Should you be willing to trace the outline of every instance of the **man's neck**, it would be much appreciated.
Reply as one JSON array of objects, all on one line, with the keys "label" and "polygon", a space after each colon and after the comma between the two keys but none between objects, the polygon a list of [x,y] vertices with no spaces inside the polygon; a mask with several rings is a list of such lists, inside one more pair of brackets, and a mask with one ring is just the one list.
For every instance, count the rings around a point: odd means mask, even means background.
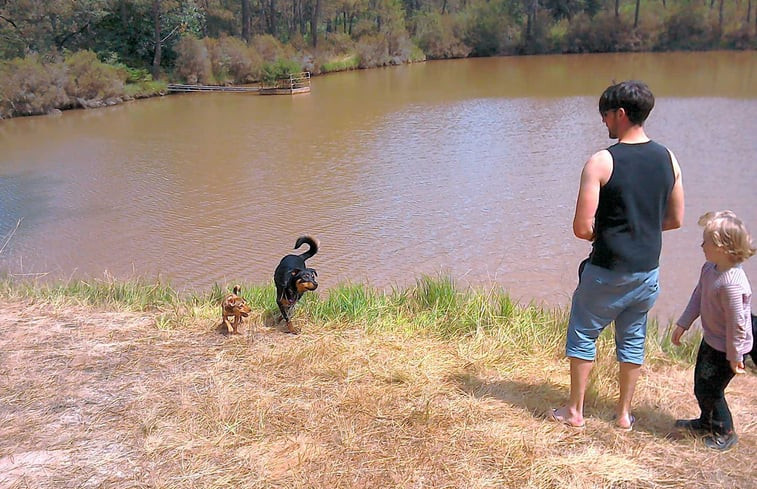
[{"label": "man's neck", "polygon": [[628,128],[623,134],[623,135],[619,137],[618,142],[622,143],[631,144],[645,143],[650,140],[646,134],[644,130],[643,126],[637,125],[633,125]]}]

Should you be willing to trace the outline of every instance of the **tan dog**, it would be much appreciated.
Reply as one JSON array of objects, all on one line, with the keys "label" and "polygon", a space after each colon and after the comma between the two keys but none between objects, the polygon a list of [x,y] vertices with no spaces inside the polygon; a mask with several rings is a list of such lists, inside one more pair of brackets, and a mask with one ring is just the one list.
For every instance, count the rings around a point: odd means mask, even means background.
[{"label": "tan dog", "polygon": [[[229,334],[239,334],[238,328],[244,317],[247,317],[251,311],[251,309],[244,299],[239,296],[240,290],[240,286],[234,286],[233,293],[226,296],[223,300],[221,305],[222,309],[222,319],[223,323],[227,328]],[[230,317],[234,318],[232,323],[228,322]]]}]

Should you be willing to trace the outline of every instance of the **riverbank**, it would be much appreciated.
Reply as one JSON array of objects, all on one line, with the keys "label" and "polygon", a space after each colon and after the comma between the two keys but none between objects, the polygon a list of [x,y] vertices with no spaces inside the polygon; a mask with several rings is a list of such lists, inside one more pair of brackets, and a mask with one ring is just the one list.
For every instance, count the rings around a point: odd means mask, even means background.
[{"label": "riverbank", "polygon": [[93,51],[80,51],[50,62],[36,54],[0,63],[0,120],[15,117],[48,114],[59,114],[61,110],[84,108],[89,109],[115,105],[137,99],[167,94],[167,84],[162,81],[154,81],[146,70],[131,68],[121,63],[103,63]]},{"label": "riverbank", "polygon": [[445,279],[420,279],[414,287],[385,294],[357,285],[335,288],[327,294],[307,293],[294,318],[304,332],[296,336],[282,333],[270,286],[242,286],[253,311],[238,337],[221,334],[218,301],[225,291],[218,287],[201,295],[178,297],[168,285],[133,282],[74,282],[47,286],[5,281],[0,284],[1,361],[0,390],[4,437],[0,438],[0,485],[108,487],[306,487],[341,488],[370,487],[569,488],[748,487],[754,479],[757,416],[751,408],[757,401],[757,377],[752,373],[736,378],[727,392],[741,440],[736,449],[720,456],[704,449],[700,441],[671,432],[674,418],[695,416],[690,346],[676,359],[662,337],[650,336],[649,355],[635,398],[636,429],[629,433],[614,430],[611,417],[616,387],[611,337],[602,335],[599,358],[587,397],[588,428],[579,432],[545,420],[543,414],[566,399],[569,384],[568,367],[562,356],[565,313],[518,305],[498,291],[458,291]]}]

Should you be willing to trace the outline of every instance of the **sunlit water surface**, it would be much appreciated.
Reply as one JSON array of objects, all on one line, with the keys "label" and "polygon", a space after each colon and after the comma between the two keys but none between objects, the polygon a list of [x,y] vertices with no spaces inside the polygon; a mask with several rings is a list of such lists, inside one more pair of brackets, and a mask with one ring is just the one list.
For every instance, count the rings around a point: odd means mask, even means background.
[{"label": "sunlit water surface", "polygon": [[[411,286],[420,275],[450,274],[461,285],[500,286],[521,301],[565,306],[576,284],[576,264],[589,253],[589,243],[572,237],[571,225],[581,166],[592,153],[611,144],[597,111],[597,97],[611,81],[638,77],[648,82],[658,99],[647,125],[649,135],[674,150],[683,168],[686,203],[685,228],[665,234],[661,278],[663,293],[654,310],[663,322],[683,309],[703,263],[697,217],[706,211],[728,208],[738,213],[757,235],[757,138],[757,52],[691,53],[521,57],[442,61],[316,77],[309,95],[267,97],[247,94],[186,94],[140,101],[103,109],[0,121],[0,206],[0,270],[24,277],[162,277],[180,290],[203,290],[215,283],[270,283],[276,262],[292,248],[297,237],[307,233],[320,239],[321,251],[308,264],[318,270],[323,290],[342,282],[365,283],[382,288]],[[757,280],[757,258],[744,265],[753,280]]]}]

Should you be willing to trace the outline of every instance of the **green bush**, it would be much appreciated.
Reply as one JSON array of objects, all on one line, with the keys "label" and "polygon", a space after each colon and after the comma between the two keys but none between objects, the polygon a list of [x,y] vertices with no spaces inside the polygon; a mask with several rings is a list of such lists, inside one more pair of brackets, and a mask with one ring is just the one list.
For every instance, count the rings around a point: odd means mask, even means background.
[{"label": "green bush", "polygon": [[389,54],[388,43],[385,36],[378,34],[366,35],[361,38],[356,45],[360,68],[366,68],[389,65]]},{"label": "green bush", "polygon": [[119,97],[124,94],[124,84],[128,76],[126,72],[115,67],[100,62],[93,51],[83,50],[67,56],[64,62],[67,74],[66,92],[71,98],[87,100],[105,100]]},{"label": "green bush", "polygon": [[468,13],[465,20],[465,35],[463,39],[464,43],[471,48],[471,56],[487,56],[515,54],[522,36],[520,21],[515,21],[503,10],[505,6],[501,3],[489,2],[476,5]]},{"label": "green bush", "polygon": [[45,65],[37,55],[32,55],[25,58],[18,58],[8,62],[0,63],[0,118],[4,118],[49,113],[52,109],[69,107],[72,103],[65,90],[67,79],[64,67],[59,63]]},{"label": "green bush", "polygon": [[274,85],[278,79],[286,78],[291,74],[297,73],[302,71],[302,68],[298,62],[287,59],[279,59],[271,63],[264,63],[262,69],[261,81],[266,85]]},{"label": "green bush", "polygon": [[655,49],[664,51],[671,50],[702,50],[712,47],[714,35],[713,27],[707,18],[706,14],[702,9],[685,6],[676,10],[666,19]]},{"label": "green bush", "polygon": [[567,41],[566,41],[568,30],[570,26],[570,23],[567,18],[563,18],[551,25],[546,35],[549,52],[561,53],[566,51],[567,45]]},{"label": "green bush", "polygon": [[316,61],[320,69],[320,73],[325,73],[350,70],[359,68],[360,59],[356,53],[339,58],[328,57],[330,58],[323,59],[319,57]]},{"label": "green bush", "polygon": [[222,85],[229,84],[231,80],[228,70],[228,60],[226,55],[221,48],[219,43],[219,39],[213,38],[204,38],[200,40],[204,45],[207,52],[211,70],[213,83]]},{"label": "green bush", "polygon": [[522,34],[523,37],[518,51],[522,54],[543,54],[551,51],[550,28],[553,23],[552,15],[545,10],[540,10],[537,14],[532,26],[530,36],[528,36],[524,27]]},{"label": "green bush", "polygon": [[609,52],[638,51],[640,44],[640,40],[630,24],[622,17],[617,19],[612,11],[603,11],[592,18],[583,13],[573,18],[568,29],[565,39],[565,52],[574,53]]},{"label": "green bush", "polygon": [[337,32],[327,32],[319,41],[318,47],[320,52],[329,52],[337,55],[341,55],[355,52],[355,43],[349,34]]},{"label": "green bush", "polygon": [[266,34],[254,36],[249,43],[262,59],[265,63],[274,63],[279,59],[290,59],[294,57],[294,49],[289,45],[285,45],[271,35]]},{"label": "green bush", "polygon": [[144,98],[152,96],[165,94],[167,90],[167,83],[163,81],[155,81],[151,80],[132,84],[130,83],[125,85],[125,95],[130,98]]},{"label": "green bush", "polygon": [[757,36],[752,34],[752,26],[745,26],[738,29],[724,34],[721,44],[722,48],[742,50],[757,49]]},{"label": "green bush", "polygon": [[224,36],[219,39],[219,47],[224,56],[226,64],[226,71],[230,76],[234,83],[249,83],[259,79],[261,74],[263,61],[257,51],[248,47],[241,39],[233,37]]},{"label": "green bush", "polygon": [[422,51],[412,41],[404,28],[402,29],[390,29],[384,33],[387,40],[387,47],[389,55],[389,64],[396,65],[411,61],[418,61],[425,60],[425,56]]},{"label": "green bush", "polygon": [[471,52],[471,48],[462,41],[464,34],[464,27],[460,17],[435,13],[420,13],[415,17],[416,35],[415,39],[418,45],[429,59],[462,58],[467,56]]},{"label": "green bush", "polygon": [[210,56],[204,42],[191,36],[185,36],[178,42],[176,50],[178,54],[175,66],[175,73],[184,81],[190,84],[208,84],[214,82]]}]

